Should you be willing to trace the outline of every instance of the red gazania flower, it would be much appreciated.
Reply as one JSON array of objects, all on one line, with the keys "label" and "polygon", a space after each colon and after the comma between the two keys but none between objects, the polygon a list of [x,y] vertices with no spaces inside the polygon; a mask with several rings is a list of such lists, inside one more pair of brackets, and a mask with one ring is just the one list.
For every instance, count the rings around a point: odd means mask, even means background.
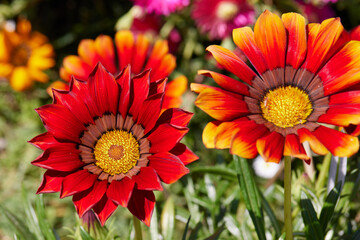
[{"label": "red gazania flower", "polygon": [[190,171],[184,166],[198,158],[183,144],[179,142],[188,131],[187,125],[193,114],[176,108],[168,109],[160,114],[166,79],[150,82],[150,70],[145,71],[131,78],[130,66],[125,68],[115,79],[102,65],[97,65],[86,81],[74,79],[70,82],[70,91],[53,90],[54,103],[43,106],[36,110],[48,132],[41,134],[30,141],[33,145],[45,151],[31,164],[47,169],[37,193],[60,192],[60,198],[73,196],[73,202],[80,217],[92,209],[100,221],[104,225],[107,219],[119,205],[128,208],[130,212],[149,226],[155,202],[153,190],[162,190],[161,181],[169,184],[174,182]]},{"label": "red gazania flower", "polygon": [[[115,48],[112,38],[106,35],[100,35],[95,40],[89,39],[85,39],[81,41],[78,47],[78,56],[72,55],[65,57],[63,61],[63,65],[60,70],[60,75],[63,80],[69,82],[72,76],[78,79],[86,81],[93,68],[99,61],[112,75],[116,75],[129,64],[131,65],[132,76],[138,74],[147,69],[151,69],[150,76],[150,82],[158,81],[156,80],[167,77],[172,73],[176,65],[176,60],[174,56],[168,52],[169,50],[167,40],[158,40],[152,45],[149,38],[143,34],[134,35],[130,30],[121,30],[116,33],[115,38]],[[68,90],[68,83],[57,81],[52,84],[48,89],[51,95],[51,89]],[[175,95],[174,93],[166,92],[165,96]],[[162,106],[165,109],[170,108],[166,105]],[[187,79],[184,86],[187,87]],[[183,85],[178,87],[183,89]]]},{"label": "red gazania flower", "polygon": [[284,155],[309,160],[302,143],[308,141],[313,151],[318,154],[325,154],[329,151],[335,156],[350,156],[358,151],[359,143],[357,138],[333,129],[329,125],[341,127],[360,123],[360,91],[346,90],[360,81],[360,42],[350,40],[339,19],[328,19],[319,24],[305,24],[305,20],[301,15],[294,13],[283,14],[281,19],[267,10],[256,21],[254,32],[248,27],[233,30],[233,38],[236,44],[248,58],[256,71],[256,73],[232,52],[219,46],[211,46],[207,48],[219,64],[238,77],[242,81],[211,71],[203,70],[199,73],[211,77],[221,88],[197,84],[192,84],[192,90],[199,94],[195,104],[215,119],[206,126],[203,133],[203,143],[210,148],[230,148],[230,152],[245,158],[253,158],[259,153],[266,161],[279,162]]}]

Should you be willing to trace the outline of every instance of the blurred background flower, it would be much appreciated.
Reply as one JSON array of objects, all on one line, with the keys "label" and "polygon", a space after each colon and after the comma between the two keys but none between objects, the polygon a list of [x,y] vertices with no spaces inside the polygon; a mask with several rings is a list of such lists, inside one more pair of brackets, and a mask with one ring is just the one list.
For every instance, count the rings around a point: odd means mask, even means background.
[{"label": "blurred background flower", "polygon": [[174,12],[180,10],[188,5],[189,5],[190,0],[133,0],[135,5],[137,5],[143,7],[149,13],[154,13],[162,15],[169,15],[169,14]]}]

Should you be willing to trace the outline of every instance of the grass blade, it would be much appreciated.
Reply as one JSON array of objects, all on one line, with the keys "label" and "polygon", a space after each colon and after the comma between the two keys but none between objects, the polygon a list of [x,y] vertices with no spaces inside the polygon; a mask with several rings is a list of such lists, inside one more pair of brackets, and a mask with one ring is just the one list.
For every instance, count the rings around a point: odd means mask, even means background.
[{"label": "grass blade", "polygon": [[279,225],[279,223],[276,218],[274,213],[269,204],[261,192],[260,193],[260,194],[262,202],[262,206],[263,206],[266,213],[267,214],[274,229],[275,230],[276,238],[279,238],[281,234],[281,229]]},{"label": "grass blade", "polygon": [[310,200],[304,192],[301,192],[301,199],[300,201],[301,213],[305,226],[305,233],[307,237],[307,239],[319,240],[323,240],[324,238],[323,232],[319,221],[316,215],[316,213],[312,204]]},{"label": "grass blade", "polygon": [[254,224],[257,235],[260,240],[265,240],[265,228],[263,212],[261,205],[261,199],[258,190],[246,159],[233,155],[236,167],[237,172],[237,176],[241,191],[245,202],[246,207],[249,213]]}]

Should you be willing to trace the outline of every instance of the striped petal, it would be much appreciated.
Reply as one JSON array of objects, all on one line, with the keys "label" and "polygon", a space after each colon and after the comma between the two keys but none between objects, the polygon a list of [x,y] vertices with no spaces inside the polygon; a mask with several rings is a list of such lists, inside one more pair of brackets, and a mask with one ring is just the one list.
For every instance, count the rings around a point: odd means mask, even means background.
[{"label": "striped petal", "polygon": [[112,74],[116,74],[117,72],[117,68],[115,64],[116,62],[115,57],[115,53],[113,41],[111,37],[106,35],[101,35],[96,38],[95,42],[95,46],[96,50],[100,57],[100,60],[103,66]]},{"label": "striped petal", "polygon": [[309,164],[311,159],[306,153],[304,148],[302,144],[301,144],[298,136],[294,134],[289,134],[288,136],[287,134],[285,140],[284,155],[302,159],[306,161],[305,162]]},{"label": "striped petal", "polygon": [[134,56],[131,63],[133,72],[136,74],[140,73],[143,69],[144,64],[148,53],[149,45],[150,45],[149,40],[146,36],[142,34],[138,34],[136,39],[134,52]]},{"label": "striped petal", "polygon": [[78,53],[81,59],[83,59],[85,63],[86,63],[90,66],[94,66],[100,61],[100,57],[96,50],[95,43],[95,41],[91,39],[83,39],[79,44],[78,49]]},{"label": "striped petal", "polygon": [[237,120],[230,122],[223,122],[216,128],[215,139],[215,148],[217,149],[221,149],[230,148],[232,140],[235,134],[238,132],[241,125],[244,121],[243,119],[239,119],[241,120]]},{"label": "striped petal", "polygon": [[265,137],[258,139],[256,143],[256,146],[260,154],[266,162],[272,162],[279,163],[283,156],[285,138],[280,134],[276,132],[271,132],[270,134]]},{"label": "striped petal", "polygon": [[302,128],[298,130],[298,132],[299,138],[301,143],[304,143],[306,141],[308,142],[313,152],[320,155],[324,155],[328,153],[328,151],[326,147],[307,129],[306,128]]},{"label": "striped petal", "polygon": [[142,107],[143,107],[144,101],[147,97],[149,93],[150,77],[150,71],[147,70],[131,79],[131,93],[130,97],[132,100],[131,106],[130,107],[129,112],[133,117],[134,121],[137,121],[140,112]]},{"label": "striped petal", "polygon": [[121,30],[116,33],[115,38],[115,42],[117,50],[119,65],[119,69],[123,69],[132,62],[134,43],[134,36],[132,32],[128,30]]},{"label": "striped petal", "polygon": [[[72,55],[65,57],[63,61],[63,67],[67,74],[71,76],[72,74],[75,78],[83,80],[87,80],[88,77],[92,70],[93,65],[92,67],[85,62],[79,57],[77,56]],[[63,79],[66,80],[68,79]]]},{"label": "striped petal", "polygon": [[206,148],[215,148],[215,143],[216,131],[218,127],[221,123],[220,121],[211,121],[213,122],[209,122],[205,127],[203,131],[202,138],[204,144]]},{"label": "striped petal", "polygon": [[269,11],[265,10],[260,16],[255,24],[254,29],[254,39],[257,45],[264,55],[267,64],[270,70],[280,67],[285,67],[285,57],[287,40],[286,37],[286,33],[284,25],[280,18],[275,14],[274,14]]}]

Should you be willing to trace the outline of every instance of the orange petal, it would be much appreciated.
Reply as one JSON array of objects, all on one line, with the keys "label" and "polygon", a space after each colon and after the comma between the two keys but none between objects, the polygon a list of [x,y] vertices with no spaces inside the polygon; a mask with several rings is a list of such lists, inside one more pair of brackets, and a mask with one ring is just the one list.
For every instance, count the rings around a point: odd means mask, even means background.
[{"label": "orange petal", "polygon": [[235,154],[242,157],[250,159],[255,158],[258,154],[258,150],[256,146],[256,141],[260,138],[269,133],[268,129],[263,125],[259,125],[255,123],[252,121],[244,121],[241,125],[239,130],[236,135],[235,134],[232,140],[230,152],[231,154]]},{"label": "orange petal", "polygon": [[[0,77],[8,78],[11,73],[12,72],[14,67],[13,66],[13,65],[6,63],[4,63],[0,62]],[[0,51],[1,53],[1,49]]]},{"label": "orange petal", "polygon": [[344,30],[339,18],[335,19],[328,19],[324,21],[320,24],[316,24],[308,25],[308,50],[306,58],[303,67],[314,73],[342,46],[345,42],[345,38],[340,36],[344,35],[343,34]]},{"label": "orange petal", "polygon": [[260,16],[255,24],[254,29],[254,38],[256,43],[259,48],[263,53],[265,57],[266,62],[270,69],[274,69],[278,67],[284,67],[285,63],[286,39],[286,33],[284,25],[280,18],[276,14],[272,14],[270,11],[266,10]]},{"label": "orange petal", "polygon": [[322,68],[318,74],[323,82],[324,88],[324,94],[327,95],[337,92],[353,85],[360,82],[360,41],[350,41],[333,57],[329,60],[327,64]]},{"label": "orange petal", "polygon": [[301,128],[303,129],[299,129],[298,132],[299,138],[301,143],[303,143],[306,141],[308,141],[311,148],[313,152],[320,155],[324,155],[328,153],[328,151],[324,145],[307,129],[305,128]]},{"label": "orange petal", "polygon": [[127,30],[121,30],[116,33],[115,38],[115,42],[117,49],[119,65],[119,69],[122,69],[129,64],[131,64],[133,55],[134,37],[133,33],[131,31]]},{"label": "orange petal", "polygon": [[293,134],[290,134],[286,136],[285,140],[284,155],[302,159],[306,161],[308,163],[310,163],[310,157],[308,156],[307,155],[303,146],[300,142],[299,138],[297,135]]},{"label": "orange petal", "polygon": [[70,82],[71,78],[72,75],[68,73],[64,67],[60,67],[59,74],[61,78],[62,79],[68,82]]},{"label": "orange petal", "polygon": [[35,68],[29,68],[28,71],[28,75],[29,73],[30,77],[36,81],[43,83],[46,83],[47,82],[49,78],[47,74],[46,74],[42,71]]},{"label": "orange petal", "polygon": [[212,53],[213,56],[218,63],[227,70],[234,74],[242,80],[249,84],[251,84],[251,82],[254,78],[256,75],[241,59],[232,52],[229,50],[220,46],[214,45],[210,45],[212,46],[207,47],[206,51],[207,50]]},{"label": "orange petal", "polygon": [[73,75],[75,78],[83,80],[87,80],[90,73],[91,73],[92,69],[89,65],[84,62],[80,57],[72,55],[65,57],[63,61],[63,66],[68,75]]},{"label": "orange petal", "polygon": [[313,133],[315,137],[317,137],[322,144],[334,155],[340,157],[349,157],[354,154],[359,150],[359,142],[358,138],[350,135],[345,134],[336,130],[328,128],[323,126],[319,126]]},{"label": "orange petal", "polygon": [[49,87],[48,87],[46,91],[47,91],[48,94],[52,97],[53,97],[53,89],[60,90],[69,90],[69,84],[66,83],[62,81],[54,81],[56,82],[51,83]]},{"label": "orange petal", "polygon": [[350,124],[356,124],[354,125],[360,124],[360,104],[354,104],[352,105],[344,105],[330,106],[326,113],[321,115],[318,120],[318,122],[325,123],[338,126],[347,126]]},{"label": "orange petal", "polygon": [[28,60],[27,66],[30,68],[37,68],[41,70],[44,70],[53,67],[55,64],[55,60],[52,58],[43,57],[38,55],[31,55],[29,59]]},{"label": "orange petal", "polygon": [[165,40],[157,40],[154,45],[151,53],[147,62],[145,69],[151,68],[152,69],[156,69],[158,66],[163,57],[167,54],[169,50],[167,41]]},{"label": "orange petal", "polygon": [[204,70],[199,70],[198,73],[199,74],[213,78],[214,80],[218,85],[226,90],[239,93],[240,94],[245,95],[249,95],[248,86],[239,81],[221,74],[212,71]]},{"label": "orange petal", "polygon": [[235,96],[230,94],[229,92],[218,89],[207,88],[199,94],[198,98],[195,102],[195,105],[214,118],[221,121],[227,121],[235,119],[248,114],[249,113],[247,105],[242,99],[242,95]]},{"label": "orange petal", "polygon": [[256,146],[260,154],[266,162],[272,162],[279,163],[283,156],[285,138],[280,134],[276,132],[271,132],[270,134],[265,137],[258,139],[256,143]]},{"label": "orange petal", "polygon": [[[113,74],[117,73],[117,70],[115,58],[115,52],[112,38],[109,36],[105,35],[101,35],[96,38],[95,43],[95,47],[97,52],[100,56],[101,62],[108,71]],[[123,68],[119,69],[122,70],[122,69]]]},{"label": "orange petal", "polygon": [[51,44],[45,44],[32,50],[32,54],[35,55],[45,57],[52,57],[54,56],[54,52],[53,48]]},{"label": "orange petal", "polygon": [[180,75],[182,76],[179,76],[170,82],[166,85],[165,96],[172,97],[179,97],[183,95],[187,89],[187,83],[188,83],[187,79],[184,75]]},{"label": "orange petal", "polygon": [[242,51],[247,57],[252,64],[258,72],[260,74],[264,73],[265,71],[269,69],[269,68],[266,63],[264,54],[261,51],[257,45],[256,45],[254,37],[254,33],[250,27],[245,27],[241,28],[238,28],[233,30],[233,39],[235,43]]},{"label": "orange petal", "polygon": [[219,125],[216,130],[215,143],[215,148],[220,149],[230,148],[232,139],[234,135],[238,132],[242,122],[244,122],[244,119],[241,119],[237,121],[237,120],[230,122],[224,122]]},{"label": "orange petal", "polygon": [[29,89],[33,84],[33,82],[26,68],[24,67],[15,67],[13,71],[10,80],[10,84],[12,88],[16,91],[23,91]]},{"label": "orange petal", "polygon": [[291,66],[297,70],[303,62],[305,57],[307,48],[307,44],[305,24],[305,18],[299,14],[295,13],[286,13],[282,15],[282,20],[288,34],[288,39],[286,59],[286,64]]},{"label": "orange petal", "polygon": [[158,66],[153,68],[152,69],[150,77],[152,82],[169,76],[176,66],[176,58],[171,54],[166,54],[160,61]]},{"label": "orange petal", "polygon": [[148,53],[149,45],[150,45],[149,40],[145,35],[141,34],[138,34],[136,40],[134,53],[134,57],[132,61],[132,71],[136,74],[140,73],[143,69],[144,64]]},{"label": "orange petal", "polygon": [[215,148],[215,142],[216,130],[218,126],[219,126],[221,122],[219,121],[212,121],[207,124],[203,131],[202,138],[204,144],[206,148]]},{"label": "orange petal", "polygon": [[78,53],[80,57],[81,58],[89,65],[95,67],[96,63],[100,61],[100,57],[96,51],[95,44],[94,40],[88,39],[82,39],[78,47]]}]

